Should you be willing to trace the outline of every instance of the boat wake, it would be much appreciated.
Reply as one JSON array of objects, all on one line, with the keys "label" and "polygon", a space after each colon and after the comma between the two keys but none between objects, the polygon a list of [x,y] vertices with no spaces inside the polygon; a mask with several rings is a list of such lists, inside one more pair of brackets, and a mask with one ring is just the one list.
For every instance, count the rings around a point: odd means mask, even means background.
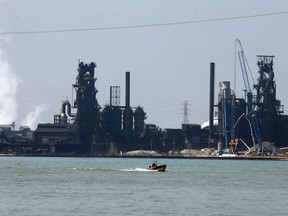
[{"label": "boat wake", "polygon": [[121,171],[132,172],[147,172],[151,171],[144,168],[127,168],[125,169],[120,169]]},{"label": "boat wake", "polygon": [[[98,171],[102,172],[113,171],[117,171],[117,169],[100,168],[72,168],[73,171]],[[158,170],[149,170],[145,168],[123,168],[125,169],[120,169],[120,171],[129,172],[154,172]],[[119,169],[118,170],[119,172]]]},{"label": "boat wake", "polygon": [[83,171],[100,171],[104,172],[109,171],[115,171],[113,169],[105,168],[74,168],[71,170],[76,171],[80,171],[78,170]]}]

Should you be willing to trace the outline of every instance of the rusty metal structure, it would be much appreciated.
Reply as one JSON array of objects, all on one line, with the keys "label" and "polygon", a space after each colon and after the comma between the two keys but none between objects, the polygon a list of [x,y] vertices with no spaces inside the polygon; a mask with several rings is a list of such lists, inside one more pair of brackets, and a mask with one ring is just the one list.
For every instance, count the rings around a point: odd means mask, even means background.
[{"label": "rusty metal structure", "polygon": [[99,142],[103,139],[102,134],[100,122],[100,110],[101,108],[98,103],[96,97],[97,91],[95,85],[96,79],[94,75],[94,70],[96,66],[96,63],[85,64],[81,61],[78,68],[78,75],[76,79],[76,83],[73,86],[76,92],[76,100],[74,104],[74,108],[77,108],[77,120],[76,118],[77,126],[77,140],[85,144],[89,144]]},{"label": "rusty metal structure", "polygon": [[[72,106],[68,100],[62,102],[62,106],[60,114],[54,116],[54,124],[39,124],[35,132],[35,143],[50,145],[52,152],[63,152],[98,153],[104,153],[124,151],[142,146],[145,134],[145,124],[146,114],[141,107],[132,108],[130,105],[130,72],[126,72],[126,81],[125,106],[120,106],[120,86],[116,86],[110,87],[110,104],[105,106],[103,110],[97,100],[97,90],[95,87],[96,80],[95,75],[95,70],[96,64],[92,62],[88,65],[81,62],[78,65],[78,74],[76,78],[76,82],[72,86],[76,94],[76,100],[72,98],[73,104]],[[73,114],[72,109],[76,110]]]},{"label": "rusty metal structure", "polygon": [[[179,151],[186,148],[200,149],[205,148],[215,148],[217,143],[221,148],[233,152],[237,149],[232,145],[237,138],[241,139],[251,146],[253,142],[251,130],[251,117],[248,112],[246,98],[237,98],[230,86],[230,81],[219,82],[218,104],[214,105],[214,83],[215,63],[210,63],[210,80],[209,127],[196,124],[182,124],[182,128],[166,128],[162,129],[152,123],[144,123],[147,117],[142,107],[133,107],[130,103],[130,72],[126,72],[125,81],[125,105],[120,105],[120,86],[110,86],[110,102],[102,108],[97,101],[97,90],[95,86],[96,81],[95,72],[96,64],[92,62],[88,64],[79,61],[76,80],[72,86],[73,92],[71,101],[62,101],[60,112],[54,116],[54,123],[40,123],[34,132],[26,133],[23,129],[21,140],[4,131],[4,126],[0,127],[0,152],[13,151],[20,153],[25,153],[29,152],[33,154],[71,155],[118,155],[122,152],[133,150],[155,150],[160,152]],[[273,61],[274,56],[262,56],[258,56],[259,77],[257,84],[253,86],[256,91],[252,98],[252,105],[258,120],[263,141],[271,143],[279,147],[285,147],[288,142],[288,116],[283,114],[283,106],[280,101],[276,99],[276,85],[274,80]],[[217,115],[214,116],[214,108],[218,108]],[[218,117],[218,125],[215,125],[215,117]],[[13,134],[20,134],[16,130]]]},{"label": "rusty metal structure", "polygon": [[[100,112],[101,108],[96,97],[98,91],[95,87],[96,78],[95,77],[95,70],[96,64],[92,62],[89,64],[84,64],[83,62],[79,62],[78,67],[78,74],[76,78],[75,84],[72,85],[76,93],[76,100],[73,99],[73,107],[68,100],[62,102],[62,108],[60,114],[54,116],[54,124],[39,124],[35,132],[35,143],[43,143],[51,145],[52,151],[60,152],[64,151],[91,152],[93,144],[100,143],[104,139],[102,129],[100,122]],[[78,110],[76,113],[72,113],[71,108]]]},{"label": "rusty metal structure", "polygon": [[[257,94],[252,95],[246,96],[246,102],[244,99],[236,98],[233,92],[230,88],[230,82],[220,82],[220,88],[218,102],[218,130],[219,140],[224,146],[227,151],[225,152],[230,152],[233,148],[232,146],[236,139],[242,140],[251,147],[254,145],[255,150],[264,153],[272,153],[272,149],[276,147],[283,147],[287,145],[288,139],[287,130],[288,132],[288,116],[283,114],[284,107],[281,105],[281,101],[276,98],[276,85],[274,79],[275,76],[273,68],[273,62],[274,56],[262,55],[257,55],[258,60],[257,64],[259,68],[259,76],[256,83],[253,87]],[[254,118],[257,117],[257,124],[262,141],[259,144],[259,138],[257,138],[257,133],[255,133],[255,127],[253,119],[253,115],[254,113]]]},{"label": "rusty metal structure", "polygon": [[261,129],[263,140],[268,141],[274,143],[279,147],[283,147],[287,145],[288,140],[287,131],[287,116],[283,115],[284,111],[284,107],[281,103],[281,101],[276,98],[276,84],[274,79],[275,75],[273,67],[273,61],[275,56],[263,55],[258,55],[257,58],[258,58],[257,63],[259,69],[258,74],[259,72],[258,83],[254,87],[256,91],[255,106],[256,104],[257,115],[259,115],[259,122]]}]

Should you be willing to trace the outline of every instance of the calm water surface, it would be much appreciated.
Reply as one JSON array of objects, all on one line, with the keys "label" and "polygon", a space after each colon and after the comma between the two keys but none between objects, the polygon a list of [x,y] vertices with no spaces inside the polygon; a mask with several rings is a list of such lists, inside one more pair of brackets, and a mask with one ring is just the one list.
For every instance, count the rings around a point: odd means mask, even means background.
[{"label": "calm water surface", "polygon": [[0,157],[0,216],[22,216],[51,215],[57,216],[78,215],[217,215],[288,215],[287,199],[288,195],[288,161],[211,160],[193,159],[159,159],[158,163],[167,164],[167,173],[148,171],[145,169],[154,159],[106,158],[82,158]]}]

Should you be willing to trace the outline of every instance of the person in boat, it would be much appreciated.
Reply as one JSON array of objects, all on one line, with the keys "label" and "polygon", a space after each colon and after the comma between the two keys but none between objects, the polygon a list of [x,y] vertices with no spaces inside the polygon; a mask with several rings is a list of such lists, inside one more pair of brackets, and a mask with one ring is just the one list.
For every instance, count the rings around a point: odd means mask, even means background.
[{"label": "person in boat", "polygon": [[151,167],[156,167],[157,166],[155,162],[153,162]]}]

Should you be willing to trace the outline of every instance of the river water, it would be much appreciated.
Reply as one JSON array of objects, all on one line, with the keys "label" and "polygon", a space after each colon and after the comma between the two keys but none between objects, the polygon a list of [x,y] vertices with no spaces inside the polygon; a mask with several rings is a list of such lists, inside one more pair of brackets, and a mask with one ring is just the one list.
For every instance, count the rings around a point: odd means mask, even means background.
[{"label": "river water", "polygon": [[146,168],[154,159],[116,158],[82,158],[32,157],[0,157],[0,216],[15,216],[38,216],[97,215],[183,215],[262,215],[288,215],[287,199],[288,195],[288,161],[215,160],[195,159],[158,159],[158,164],[167,164],[167,172],[146,171]]}]

